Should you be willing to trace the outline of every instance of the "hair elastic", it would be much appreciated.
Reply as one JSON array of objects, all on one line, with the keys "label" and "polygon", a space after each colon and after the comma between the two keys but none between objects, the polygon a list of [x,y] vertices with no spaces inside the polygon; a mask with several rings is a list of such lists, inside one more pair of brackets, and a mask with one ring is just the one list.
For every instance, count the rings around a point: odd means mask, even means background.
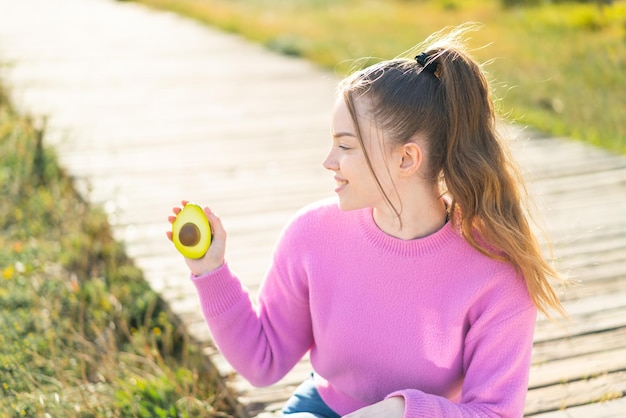
[{"label": "hair elastic", "polygon": [[431,58],[427,52],[423,52],[421,53],[415,57],[415,59],[419,65],[423,67],[424,70],[429,72],[433,74],[434,75],[437,69],[438,64],[433,60],[428,61]]}]

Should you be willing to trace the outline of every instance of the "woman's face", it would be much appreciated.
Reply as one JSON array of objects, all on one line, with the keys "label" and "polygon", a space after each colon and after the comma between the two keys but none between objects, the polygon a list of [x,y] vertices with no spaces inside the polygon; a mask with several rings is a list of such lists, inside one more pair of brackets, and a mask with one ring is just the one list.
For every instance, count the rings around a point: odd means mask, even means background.
[{"label": "woman's face", "polygon": [[337,186],[335,190],[339,199],[339,205],[342,210],[351,210],[369,207],[382,209],[387,207],[385,200],[366,161],[365,152],[369,155],[374,171],[382,186],[389,195],[389,190],[393,190],[392,174],[388,168],[387,161],[390,157],[383,141],[383,133],[366,114],[366,109],[362,100],[356,100],[355,106],[365,151],[357,136],[357,130],[344,99],[341,94],[335,104],[332,115],[331,133],[332,139],[332,146],[323,163],[325,168],[334,172]]}]

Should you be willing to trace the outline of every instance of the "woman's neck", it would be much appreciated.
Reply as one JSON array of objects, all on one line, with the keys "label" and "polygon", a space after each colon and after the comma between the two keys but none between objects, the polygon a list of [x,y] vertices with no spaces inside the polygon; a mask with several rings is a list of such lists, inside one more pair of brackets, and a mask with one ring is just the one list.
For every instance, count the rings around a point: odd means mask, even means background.
[{"label": "woman's neck", "polygon": [[434,195],[429,197],[424,196],[419,199],[407,200],[396,206],[400,213],[400,219],[388,204],[383,207],[375,207],[373,211],[373,217],[376,224],[382,231],[389,235],[400,239],[407,240],[415,239],[425,237],[434,233],[441,229],[446,223],[448,219],[447,205],[443,199],[438,195]]}]

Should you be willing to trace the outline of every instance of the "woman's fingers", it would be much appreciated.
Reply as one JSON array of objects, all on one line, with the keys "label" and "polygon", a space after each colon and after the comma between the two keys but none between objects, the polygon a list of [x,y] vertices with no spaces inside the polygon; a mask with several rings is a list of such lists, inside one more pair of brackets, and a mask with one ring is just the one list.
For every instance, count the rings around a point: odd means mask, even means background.
[{"label": "woman's fingers", "polygon": [[220,218],[211,211],[209,207],[205,207],[204,212],[208,219],[211,226],[212,231],[212,235],[213,235],[215,239],[221,240],[225,240],[226,236],[226,233]]},{"label": "woman's fingers", "polygon": [[[204,207],[203,211],[209,222],[211,229],[211,244],[206,254],[202,257],[198,259],[193,259],[186,258],[184,259],[194,275],[201,275],[205,273],[216,269],[224,263],[226,240],[227,235],[220,218],[211,211],[210,207]],[[182,207],[172,207],[173,215],[168,216],[168,223],[173,224],[177,217],[185,206],[190,202],[186,200],[181,200]],[[170,230],[166,232],[166,236],[171,242],[173,239],[173,232]]]},{"label": "woman's fingers", "polygon": [[[168,223],[173,224],[176,219],[176,218],[182,209],[181,207],[173,207],[172,209],[173,215],[168,216]],[[172,239],[172,230],[167,230],[166,233],[167,238],[171,241]],[[183,206],[187,204],[188,202],[183,200],[182,202]]]}]

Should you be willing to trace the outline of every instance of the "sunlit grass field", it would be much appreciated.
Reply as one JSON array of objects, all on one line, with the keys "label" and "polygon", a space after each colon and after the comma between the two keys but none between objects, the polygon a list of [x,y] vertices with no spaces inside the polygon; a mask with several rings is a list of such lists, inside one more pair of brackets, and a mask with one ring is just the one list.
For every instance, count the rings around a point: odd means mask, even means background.
[{"label": "sunlit grass field", "polygon": [[[482,24],[482,29],[473,33],[469,44],[475,57],[484,64],[491,78],[500,113],[508,119],[554,135],[572,137],[622,153],[626,153],[626,20],[626,1],[616,1],[610,6],[600,6],[596,3],[535,1],[540,5],[529,7],[505,7],[497,0],[178,0],[137,0],[142,3],[183,14],[230,32],[235,32],[280,52],[305,58],[340,75],[346,74],[357,59],[368,57],[363,63],[392,58],[413,47],[435,31],[470,21]],[[254,62],[240,62],[254,74]]]},{"label": "sunlit grass field", "polygon": [[113,240],[105,213],[92,207],[77,194],[70,179],[59,166],[54,152],[45,146],[45,130],[42,125],[16,113],[0,90],[0,293],[0,417],[216,417],[227,416],[228,408],[198,347],[190,343],[157,295],[149,286],[140,272],[125,255],[123,247]]}]

